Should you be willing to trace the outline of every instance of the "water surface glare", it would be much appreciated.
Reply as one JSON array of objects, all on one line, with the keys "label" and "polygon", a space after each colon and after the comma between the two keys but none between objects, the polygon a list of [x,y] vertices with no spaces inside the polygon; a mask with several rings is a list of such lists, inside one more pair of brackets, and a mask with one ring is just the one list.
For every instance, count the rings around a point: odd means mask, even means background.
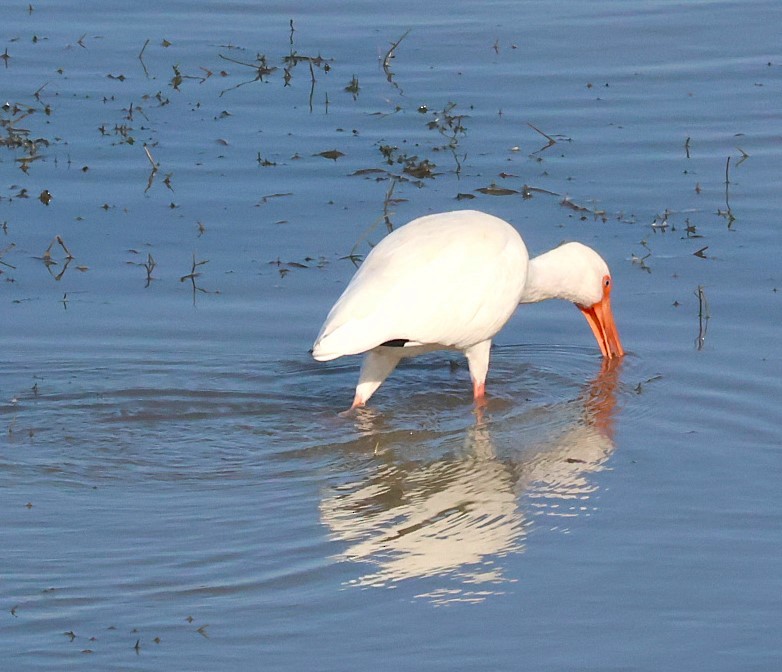
[{"label": "water surface glare", "polygon": [[[315,669],[776,670],[782,657],[780,443],[782,279],[779,198],[782,5],[776,2],[538,2],[328,3],[100,2],[63,1],[54,5],[4,4],[0,9],[0,443],[0,648],[10,670]],[[605,366],[583,317],[568,304],[522,306],[495,341],[485,407],[474,407],[466,363],[455,353],[434,353],[402,364],[361,411],[345,416],[359,371],[356,357],[319,364],[308,353],[320,324],[363,256],[392,227],[427,213],[462,208],[482,209],[512,222],[534,254],[571,239],[596,247],[612,268],[614,313],[628,355]]]}]

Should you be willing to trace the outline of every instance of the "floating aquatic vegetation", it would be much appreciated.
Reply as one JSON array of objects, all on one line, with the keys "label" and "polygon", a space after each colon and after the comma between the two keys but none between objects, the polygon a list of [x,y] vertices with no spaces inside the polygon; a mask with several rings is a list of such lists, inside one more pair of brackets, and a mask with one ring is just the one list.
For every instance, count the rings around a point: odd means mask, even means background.
[{"label": "floating aquatic vegetation", "polygon": [[701,234],[697,233],[697,229],[696,225],[692,224],[688,218],[686,218],[684,224],[685,222],[685,228],[686,238],[700,238],[704,237]]},{"label": "floating aquatic vegetation", "polygon": [[454,114],[453,112],[457,106],[455,102],[450,102],[440,111],[431,112],[433,118],[427,123],[427,128],[437,130],[441,134],[448,139],[448,145],[453,146],[457,145],[460,138],[466,134],[466,129],[463,122],[469,116],[464,114]]},{"label": "floating aquatic vegetation", "polygon": [[568,196],[564,196],[560,202],[562,206],[581,213],[590,213],[593,217],[602,219],[603,221],[607,221],[606,210],[599,210],[575,203]]},{"label": "floating aquatic vegetation", "polygon": [[379,144],[378,148],[384,159],[385,163],[391,166],[401,166],[401,171],[396,173],[391,171],[386,171],[388,178],[394,179],[398,181],[407,181],[406,175],[420,180],[426,178],[434,178],[436,174],[433,169],[437,167],[435,163],[426,158],[421,159],[416,155],[410,156],[400,152],[398,147],[384,144]]},{"label": "floating aquatic vegetation", "polygon": [[[0,148],[5,148],[15,152],[21,152],[22,156],[15,158],[21,170],[27,174],[32,163],[41,158],[40,149],[49,147],[50,141],[42,137],[30,138],[31,130],[18,126],[22,121],[41,111],[48,117],[51,113],[51,108],[47,105],[41,110],[32,106],[6,102],[0,108],[3,113],[0,117],[0,128],[5,131],[5,135],[0,136]],[[33,96],[37,98],[43,86]]]},{"label": "floating aquatic vegetation", "polygon": [[353,176],[358,176],[381,175],[387,176],[389,172],[383,169],[375,168],[368,168],[364,169],[359,169],[350,174]]},{"label": "floating aquatic vegetation", "polygon": [[435,178],[434,169],[437,165],[427,159],[420,159],[416,156],[411,157],[404,157],[404,161],[403,173],[419,179],[428,178]]},{"label": "floating aquatic vegetation", "polygon": [[360,90],[359,81],[354,73],[350,82],[344,89],[347,92],[352,94],[353,100],[357,100],[358,96]]},{"label": "floating aquatic vegetation", "polygon": [[183,75],[178,64],[172,66],[174,74],[169,83],[172,88],[176,91],[180,91],[180,88],[186,80],[192,80],[196,81],[200,84],[204,83],[208,79],[212,76],[212,72],[205,68],[201,67],[202,75]]}]

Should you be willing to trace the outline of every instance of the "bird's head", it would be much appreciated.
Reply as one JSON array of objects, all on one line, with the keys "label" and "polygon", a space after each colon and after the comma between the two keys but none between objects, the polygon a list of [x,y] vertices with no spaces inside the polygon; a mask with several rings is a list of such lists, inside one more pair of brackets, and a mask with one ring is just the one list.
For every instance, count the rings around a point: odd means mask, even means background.
[{"label": "bird's head", "polygon": [[597,252],[587,246],[574,242],[563,246],[563,252],[568,258],[568,268],[566,272],[569,277],[568,286],[573,290],[573,296],[569,298],[585,316],[594,334],[603,355],[607,359],[623,356],[624,352],[611,310],[610,299],[613,281],[607,264]]}]

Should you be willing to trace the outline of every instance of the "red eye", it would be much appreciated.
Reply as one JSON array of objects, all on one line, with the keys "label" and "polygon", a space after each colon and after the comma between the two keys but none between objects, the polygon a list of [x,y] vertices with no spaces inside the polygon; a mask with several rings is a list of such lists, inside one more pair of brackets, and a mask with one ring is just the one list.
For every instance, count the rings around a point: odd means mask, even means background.
[{"label": "red eye", "polygon": [[611,282],[609,277],[607,276],[606,276],[603,281],[603,283],[604,287],[608,288],[610,286]]}]

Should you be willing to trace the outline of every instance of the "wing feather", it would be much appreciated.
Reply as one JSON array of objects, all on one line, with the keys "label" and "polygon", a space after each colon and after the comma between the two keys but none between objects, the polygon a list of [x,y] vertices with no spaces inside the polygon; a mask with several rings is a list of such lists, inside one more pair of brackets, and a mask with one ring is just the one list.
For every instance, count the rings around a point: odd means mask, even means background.
[{"label": "wing feather", "polygon": [[391,233],[372,250],[330,312],[314,345],[313,354],[316,359],[324,360],[367,351],[391,339],[407,339],[420,343],[463,348],[491,337],[503,326],[518,305],[526,280],[528,257],[524,244],[517,232],[504,221],[486,214],[472,211],[458,211],[419,218]]}]

